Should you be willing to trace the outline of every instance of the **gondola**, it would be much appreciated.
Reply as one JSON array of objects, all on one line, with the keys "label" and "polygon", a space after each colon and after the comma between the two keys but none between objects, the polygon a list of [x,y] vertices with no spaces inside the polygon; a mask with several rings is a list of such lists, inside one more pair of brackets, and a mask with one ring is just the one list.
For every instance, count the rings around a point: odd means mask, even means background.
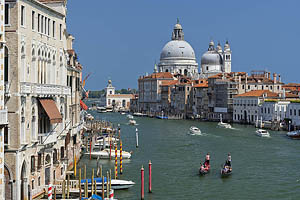
[{"label": "gondola", "polygon": [[208,173],[209,173],[210,169],[210,165],[207,166],[201,165],[199,169],[199,173],[200,175],[204,175]]},{"label": "gondola", "polygon": [[232,173],[232,167],[228,166],[229,165],[224,165],[221,169],[220,174],[221,172],[221,177],[227,177],[231,175]]}]

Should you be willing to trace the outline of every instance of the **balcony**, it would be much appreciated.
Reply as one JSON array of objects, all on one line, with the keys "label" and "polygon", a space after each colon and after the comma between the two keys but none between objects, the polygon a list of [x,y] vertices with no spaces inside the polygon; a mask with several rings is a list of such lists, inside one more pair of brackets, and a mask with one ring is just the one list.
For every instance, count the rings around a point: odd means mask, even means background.
[{"label": "balcony", "polygon": [[43,145],[45,145],[55,143],[57,142],[57,136],[58,136],[56,131],[51,131],[53,132],[45,133],[39,133],[38,135],[40,144]]},{"label": "balcony", "polygon": [[50,95],[71,95],[71,88],[66,86],[55,85],[47,84],[40,84],[23,82],[21,84],[21,89],[20,93],[23,94],[29,94],[41,96]]},{"label": "balcony", "polygon": [[8,124],[8,113],[6,109],[2,109],[4,110],[0,110],[0,125],[3,125]]}]

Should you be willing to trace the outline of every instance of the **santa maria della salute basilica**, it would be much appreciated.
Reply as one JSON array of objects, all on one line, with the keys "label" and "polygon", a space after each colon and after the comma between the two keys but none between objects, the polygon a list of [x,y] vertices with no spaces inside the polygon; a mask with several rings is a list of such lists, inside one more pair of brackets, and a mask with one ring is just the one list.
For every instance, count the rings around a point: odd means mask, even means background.
[{"label": "santa maria della salute basilica", "polygon": [[158,67],[155,65],[154,72],[169,72],[173,74],[179,74],[187,76],[193,79],[206,78],[213,75],[224,72],[231,72],[231,52],[229,43],[227,40],[224,46],[224,51],[221,46],[219,42],[216,47],[213,41],[210,41],[208,49],[201,57],[201,72],[198,71],[198,64],[196,58],[195,53],[192,47],[188,42],[184,40],[184,35],[182,27],[178,20],[177,20],[172,33],[172,40],[170,41],[164,46],[160,55],[160,61]]}]

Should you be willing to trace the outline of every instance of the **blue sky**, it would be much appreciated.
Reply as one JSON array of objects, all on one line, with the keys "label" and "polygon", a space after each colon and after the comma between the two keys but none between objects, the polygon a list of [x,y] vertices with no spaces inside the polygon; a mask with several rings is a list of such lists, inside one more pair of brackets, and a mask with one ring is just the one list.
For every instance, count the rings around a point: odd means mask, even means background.
[{"label": "blue sky", "polygon": [[163,47],[171,38],[172,29],[178,17],[183,27],[185,38],[195,50],[197,61],[200,65],[202,54],[207,50],[210,39],[214,40],[216,44],[219,40],[223,46],[228,38],[232,52],[232,71],[247,71],[264,69],[281,74],[283,82],[300,82],[300,65],[298,61],[300,48],[300,28],[299,24],[300,14],[300,1],[292,0],[285,1],[275,0],[262,1],[218,0],[211,1],[189,0],[108,0],[87,0],[83,1],[71,0],[68,3],[68,14],[67,18],[68,32],[76,37],[74,47],[84,68],[83,73],[93,72],[86,84],[86,88],[92,90],[101,90],[106,86],[108,78],[112,79],[114,85],[117,89],[126,88],[137,88],[137,80],[139,76],[153,71],[154,63],[159,61],[160,53]]}]

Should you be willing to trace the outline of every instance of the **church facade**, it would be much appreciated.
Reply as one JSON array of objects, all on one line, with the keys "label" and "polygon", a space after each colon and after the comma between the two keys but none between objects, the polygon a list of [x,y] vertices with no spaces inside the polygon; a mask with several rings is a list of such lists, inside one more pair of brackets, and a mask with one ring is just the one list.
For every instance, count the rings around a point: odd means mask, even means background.
[{"label": "church facade", "polygon": [[184,39],[184,34],[182,26],[178,20],[173,29],[171,40],[164,46],[160,55],[160,61],[157,68],[155,65],[154,73],[161,72],[169,72],[174,75],[181,75],[189,77],[193,79],[206,78],[215,75],[219,73],[231,73],[231,51],[230,46],[227,40],[224,46],[224,51],[222,48],[220,43],[215,47],[214,41],[210,41],[208,50],[202,55],[201,60],[201,70],[199,74],[199,72],[195,52],[191,45]]}]

